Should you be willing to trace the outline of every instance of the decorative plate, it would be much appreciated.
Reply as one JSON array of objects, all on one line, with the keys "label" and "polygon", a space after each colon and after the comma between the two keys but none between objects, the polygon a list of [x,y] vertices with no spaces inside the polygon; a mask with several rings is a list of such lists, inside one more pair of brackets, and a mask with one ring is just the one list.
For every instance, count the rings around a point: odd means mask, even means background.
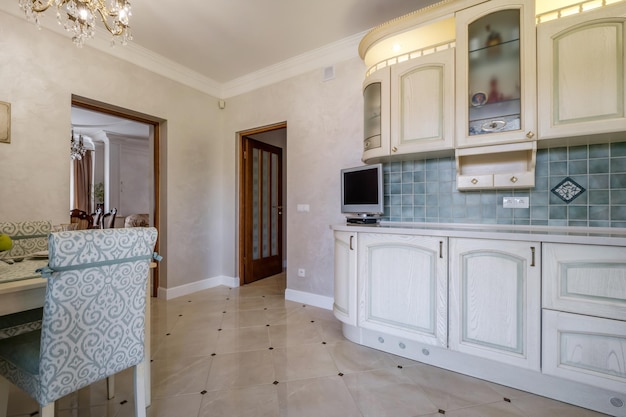
[{"label": "decorative plate", "polygon": [[494,132],[502,130],[506,125],[506,122],[503,120],[494,120],[482,124],[481,126],[481,130],[485,132]]},{"label": "decorative plate", "polygon": [[485,104],[487,101],[488,97],[486,93],[482,92],[476,92],[471,98],[471,105],[475,107],[481,106]]}]

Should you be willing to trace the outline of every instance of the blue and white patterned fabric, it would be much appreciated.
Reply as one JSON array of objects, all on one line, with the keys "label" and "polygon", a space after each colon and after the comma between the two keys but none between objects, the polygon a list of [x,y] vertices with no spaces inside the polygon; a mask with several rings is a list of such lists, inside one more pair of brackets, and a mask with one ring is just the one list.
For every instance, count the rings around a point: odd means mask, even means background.
[{"label": "blue and white patterned fabric", "polygon": [[41,330],[31,332],[0,340],[0,374],[31,395],[43,407],[70,393],[142,362],[144,358],[144,346],[147,278],[157,236],[156,228],[131,228],[123,229],[86,230],[51,233],[49,237],[49,263],[45,275],[48,279]]},{"label": "blue and white patterned fabric", "polygon": [[13,244],[12,249],[0,253],[0,259],[5,258],[24,257],[40,251],[46,251],[48,244],[48,236],[51,231],[51,221],[24,221],[22,222],[0,222],[0,234],[5,234],[11,237]]}]

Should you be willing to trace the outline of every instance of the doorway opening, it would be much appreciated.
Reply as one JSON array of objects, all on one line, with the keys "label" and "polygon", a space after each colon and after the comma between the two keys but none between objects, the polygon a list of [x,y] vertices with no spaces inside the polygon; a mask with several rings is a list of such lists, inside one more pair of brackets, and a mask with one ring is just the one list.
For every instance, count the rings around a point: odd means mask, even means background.
[{"label": "doorway opening", "polygon": [[[159,252],[160,242],[164,242],[165,234],[162,225],[161,219],[165,214],[164,206],[161,201],[161,177],[162,147],[165,133],[161,128],[165,125],[165,120],[86,98],[72,95],[72,123],[75,135],[90,135],[88,142],[94,154],[93,171],[88,207],[97,207],[101,204],[104,212],[117,208],[117,217],[115,227],[125,227],[124,218],[137,214],[148,214],[148,225],[156,227],[159,231],[159,237],[154,250]],[[165,278],[158,266],[152,269],[152,296],[157,297],[160,278]],[[137,165],[138,157],[145,159],[144,163]],[[75,199],[71,198],[70,205],[74,204]],[[137,170],[138,165],[144,165]]]},{"label": "doorway opening", "polygon": [[249,284],[258,280],[281,273],[284,269],[286,256],[285,238],[286,221],[285,214],[286,170],[284,165],[286,149],[287,124],[283,122],[275,125],[263,127],[239,133],[240,148],[239,163],[240,168],[239,201],[239,265],[240,285]]}]

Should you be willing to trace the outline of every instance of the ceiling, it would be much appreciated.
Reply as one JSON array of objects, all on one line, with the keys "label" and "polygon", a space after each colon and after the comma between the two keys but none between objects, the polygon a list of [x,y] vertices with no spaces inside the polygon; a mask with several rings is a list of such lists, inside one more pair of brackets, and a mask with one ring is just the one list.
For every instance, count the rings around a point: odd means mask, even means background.
[{"label": "ceiling", "polygon": [[220,83],[224,83],[343,39],[366,31],[380,24],[435,2],[435,0],[207,0],[132,0],[133,12],[131,26],[135,43]]}]

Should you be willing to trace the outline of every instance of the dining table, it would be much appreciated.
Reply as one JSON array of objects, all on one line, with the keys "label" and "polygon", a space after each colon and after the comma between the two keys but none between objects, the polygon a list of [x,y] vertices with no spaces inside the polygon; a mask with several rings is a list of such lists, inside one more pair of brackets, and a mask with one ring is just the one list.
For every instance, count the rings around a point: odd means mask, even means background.
[{"label": "dining table", "polygon": [[[0,262],[0,316],[42,307],[44,303],[47,281],[37,270],[48,265],[47,251],[20,258],[3,258]],[[147,299],[146,308],[145,333],[145,377],[146,407],[151,405],[151,377],[150,359],[151,355],[150,342],[151,329],[150,308],[151,291],[148,284],[146,294]],[[156,262],[150,262],[150,269],[157,267]]]}]

